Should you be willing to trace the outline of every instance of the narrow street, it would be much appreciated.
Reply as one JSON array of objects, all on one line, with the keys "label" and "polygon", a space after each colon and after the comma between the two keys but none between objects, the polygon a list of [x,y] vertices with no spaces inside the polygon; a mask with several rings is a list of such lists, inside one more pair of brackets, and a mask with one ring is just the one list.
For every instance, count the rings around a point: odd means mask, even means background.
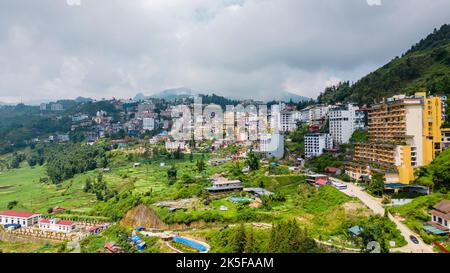
[{"label": "narrow street", "polygon": [[78,239],[73,240],[75,241],[71,241],[67,243],[67,247],[69,248],[73,248],[73,250],[69,253],[81,253],[80,240]]},{"label": "narrow street", "polygon": [[[389,213],[388,218],[395,223],[398,229],[406,240],[407,245],[400,248],[390,249],[394,252],[413,253],[433,253],[433,247],[429,245],[425,244],[419,235],[412,231],[404,224]],[[347,189],[341,191],[349,196],[358,198],[364,204],[375,213],[380,215],[384,215],[385,211],[384,207],[382,206],[381,199],[373,197],[358,186],[356,184],[342,181],[338,179],[330,177],[331,181],[342,183],[347,185]],[[414,244],[410,239],[411,234],[419,240],[419,244]]]}]

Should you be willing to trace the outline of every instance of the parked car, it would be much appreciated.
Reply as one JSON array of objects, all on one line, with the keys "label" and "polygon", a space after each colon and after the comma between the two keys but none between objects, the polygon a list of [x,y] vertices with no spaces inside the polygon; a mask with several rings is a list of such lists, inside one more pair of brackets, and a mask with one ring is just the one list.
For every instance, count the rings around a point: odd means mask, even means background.
[{"label": "parked car", "polygon": [[415,236],[411,235],[410,238],[411,241],[415,244],[419,244],[419,241]]}]

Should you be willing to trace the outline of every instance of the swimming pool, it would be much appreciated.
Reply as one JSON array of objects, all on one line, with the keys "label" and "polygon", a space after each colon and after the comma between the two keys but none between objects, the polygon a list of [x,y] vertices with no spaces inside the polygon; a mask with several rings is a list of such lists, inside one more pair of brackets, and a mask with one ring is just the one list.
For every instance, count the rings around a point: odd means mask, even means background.
[{"label": "swimming pool", "polygon": [[173,237],[173,241],[186,245],[195,249],[199,251],[200,252],[205,252],[209,249],[204,245],[202,244],[184,237]]},{"label": "swimming pool", "polygon": [[253,198],[243,197],[229,197],[228,200],[234,202],[252,201],[254,200]]}]

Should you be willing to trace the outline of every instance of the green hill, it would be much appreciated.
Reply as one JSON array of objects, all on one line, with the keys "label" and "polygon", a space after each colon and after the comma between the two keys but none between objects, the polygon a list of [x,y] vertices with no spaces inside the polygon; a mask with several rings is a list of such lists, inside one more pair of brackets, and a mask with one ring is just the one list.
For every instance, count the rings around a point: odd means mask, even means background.
[{"label": "green hill", "polygon": [[450,25],[444,24],[439,30],[435,29],[434,32],[423,39],[415,45],[408,51],[400,57],[396,57],[387,64],[364,77],[352,85],[348,82],[341,83],[337,86],[329,87],[319,96],[318,100],[322,103],[349,102],[356,102],[361,104],[372,103],[381,99],[387,97],[397,94],[412,94],[419,90],[425,90],[429,91],[433,94],[445,94],[450,95]]}]

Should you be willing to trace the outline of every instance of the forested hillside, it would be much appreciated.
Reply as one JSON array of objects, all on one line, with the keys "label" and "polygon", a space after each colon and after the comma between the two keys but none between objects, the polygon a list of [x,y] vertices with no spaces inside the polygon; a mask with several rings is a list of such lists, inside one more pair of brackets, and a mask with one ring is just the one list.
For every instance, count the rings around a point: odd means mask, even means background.
[{"label": "forested hillside", "polygon": [[364,77],[352,85],[347,82],[342,83],[337,86],[329,87],[319,96],[318,100],[323,103],[348,102],[356,102],[361,104],[372,103],[382,98],[391,96],[397,94],[412,94],[419,90],[425,90],[429,91],[433,94],[445,94],[450,95],[450,25],[447,24],[442,26],[439,30],[435,29],[433,33],[413,46],[412,48],[400,57],[395,57],[392,61],[375,71]]}]

